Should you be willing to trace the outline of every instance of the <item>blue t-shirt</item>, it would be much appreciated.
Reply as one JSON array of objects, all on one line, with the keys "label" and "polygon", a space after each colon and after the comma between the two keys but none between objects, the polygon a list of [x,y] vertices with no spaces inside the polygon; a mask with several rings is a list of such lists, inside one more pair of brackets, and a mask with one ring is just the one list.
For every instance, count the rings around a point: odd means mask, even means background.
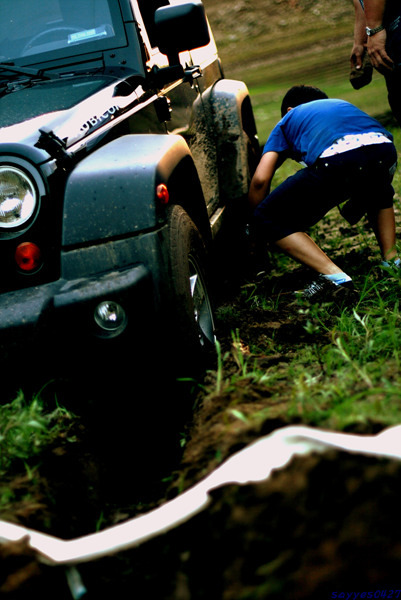
[{"label": "blue t-shirt", "polygon": [[332,145],[335,141],[346,135],[370,132],[380,132],[393,141],[392,135],[376,120],[350,103],[339,99],[321,99],[302,104],[293,108],[280,120],[271,133],[265,145],[263,153],[270,151],[281,153],[286,153],[288,157],[310,166],[315,162],[322,152]]}]

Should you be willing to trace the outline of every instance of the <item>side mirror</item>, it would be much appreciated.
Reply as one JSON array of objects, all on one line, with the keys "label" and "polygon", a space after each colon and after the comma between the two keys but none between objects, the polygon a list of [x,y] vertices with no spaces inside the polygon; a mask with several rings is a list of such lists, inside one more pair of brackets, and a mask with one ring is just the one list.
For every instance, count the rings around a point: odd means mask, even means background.
[{"label": "side mirror", "polygon": [[170,66],[179,64],[178,52],[187,51],[207,45],[210,41],[209,28],[203,4],[200,0],[193,0],[179,4],[164,6],[155,11],[155,35],[158,47],[162,53],[167,55]]}]

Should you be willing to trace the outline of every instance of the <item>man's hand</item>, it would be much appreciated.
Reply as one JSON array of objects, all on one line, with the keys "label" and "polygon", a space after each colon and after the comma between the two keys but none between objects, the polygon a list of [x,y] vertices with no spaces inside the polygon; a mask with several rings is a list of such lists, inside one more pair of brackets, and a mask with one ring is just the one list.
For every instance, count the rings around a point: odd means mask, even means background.
[{"label": "man's hand", "polygon": [[385,29],[368,38],[367,49],[373,67],[381,73],[384,74],[390,71],[394,68],[394,63],[388,55],[385,49],[387,35]]},{"label": "man's hand", "polygon": [[366,47],[364,44],[358,43],[354,43],[354,45],[352,49],[350,58],[351,68],[361,69],[362,66],[364,53],[366,52]]}]

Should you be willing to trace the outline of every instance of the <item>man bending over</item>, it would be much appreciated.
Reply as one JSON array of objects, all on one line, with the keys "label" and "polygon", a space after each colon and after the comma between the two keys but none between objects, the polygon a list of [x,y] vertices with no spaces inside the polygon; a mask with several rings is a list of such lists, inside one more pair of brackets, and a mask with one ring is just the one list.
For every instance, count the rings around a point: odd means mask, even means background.
[{"label": "man bending over", "polygon": [[[338,99],[329,99],[323,91],[312,86],[299,85],[291,88],[284,97],[281,108],[282,117],[268,138],[259,164],[250,185],[249,202],[253,212],[252,222],[255,230],[290,256],[314,270],[318,276],[303,292],[304,297],[317,301],[323,296],[329,299],[352,287],[351,277],[342,271],[305,232],[322,219],[324,215],[334,207],[348,201],[341,214],[353,225],[367,214],[380,248],[384,266],[399,265],[396,248],[392,179],[396,168],[397,156],[392,136],[379,122],[348,102]],[[306,166],[270,192],[271,181],[276,170],[289,157]]]}]

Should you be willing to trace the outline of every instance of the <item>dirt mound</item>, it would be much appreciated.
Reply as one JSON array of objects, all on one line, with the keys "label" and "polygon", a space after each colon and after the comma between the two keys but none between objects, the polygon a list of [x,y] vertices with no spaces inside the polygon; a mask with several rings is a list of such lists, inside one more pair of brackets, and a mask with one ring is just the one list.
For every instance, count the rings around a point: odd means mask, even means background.
[{"label": "dirt mound", "polygon": [[326,455],[295,459],[287,469],[274,474],[271,480],[260,484],[241,487],[231,487],[214,493],[214,505],[181,535],[188,541],[182,546],[186,553],[182,566],[189,590],[188,598],[212,598],[225,600],[290,598],[308,600],[330,598],[333,591],[374,591],[396,585],[401,551],[397,512],[397,497],[400,484],[401,464],[389,461],[358,457],[333,452]]},{"label": "dirt mound", "polygon": [[[259,484],[227,487],[213,492],[211,505],[202,513],[178,528],[136,549],[78,567],[79,574],[91,597],[107,596],[125,598],[135,592],[136,596],[175,600],[253,600],[291,598],[295,600],[317,600],[334,597],[333,593],[368,592],[397,589],[401,551],[398,511],[398,501],[401,479],[401,462],[351,455],[347,453],[330,451],[324,454],[294,459],[288,467],[274,473],[270,479]],[[69,597],[64,569],[39,565],[24,545],[11,544],[1,549],[2,570],[0,591],[5,598],[23,598],[38,592],[43,600]]]}]

